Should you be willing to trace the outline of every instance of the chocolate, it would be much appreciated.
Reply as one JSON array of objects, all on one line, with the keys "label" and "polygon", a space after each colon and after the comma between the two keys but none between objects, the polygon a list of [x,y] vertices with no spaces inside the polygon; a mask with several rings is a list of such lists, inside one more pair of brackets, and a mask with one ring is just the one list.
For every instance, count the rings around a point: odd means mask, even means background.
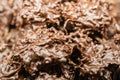
[{"label": "chocolate", "polygon": [[120,39],[119,35],[120,31],[119,21],[118,17],[119,17],[118,11],[115,10],[116,7],[114,3],[102,0],[83,0],[85,1],[79,0],[39,0],[2,0],[0,4],[0,26],[1,24],[0,31],[0,59],[1,57],[0,64],[0,77],[2,80],[7,79],[14,79],[21,80],[25,79],[36,80],[46,80],[50,79],[55,80],[108,80],[115,80],[119,79],[119,75],[120,55],[119,56],[120,50]]}]

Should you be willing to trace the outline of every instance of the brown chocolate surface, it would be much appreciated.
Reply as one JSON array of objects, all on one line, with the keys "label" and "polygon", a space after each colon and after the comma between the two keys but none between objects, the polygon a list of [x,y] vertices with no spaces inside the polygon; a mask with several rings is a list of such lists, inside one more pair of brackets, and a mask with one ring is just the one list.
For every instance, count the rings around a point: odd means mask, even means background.
[{"label": "brown chocolate surface", "polygon": [[11,79],[16,80],[119,80],[120,70],[119,66],[120,64],[120,28],[119,21],[120,23],[119,16],[120,18],[118,7],[118,3],[105,1],[106,0],[48,0],[1,0],[0,3],[0,80],[7,80]]}]

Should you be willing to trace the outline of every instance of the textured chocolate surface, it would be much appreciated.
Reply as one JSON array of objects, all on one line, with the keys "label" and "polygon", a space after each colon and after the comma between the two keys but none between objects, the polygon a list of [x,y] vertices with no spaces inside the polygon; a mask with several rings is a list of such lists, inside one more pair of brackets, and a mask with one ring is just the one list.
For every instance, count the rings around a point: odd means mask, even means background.
[{"label": "textured chocolate surface", "polygon": [[119,66],[120,64],[120,39],[119,12],[117,7],[119,7],[117,3],[110,2],[103,0],[45,0],[1,0],[0,3],[0,79],[3,80],[9,79],[26,80],[119,80],[120,70]]}]

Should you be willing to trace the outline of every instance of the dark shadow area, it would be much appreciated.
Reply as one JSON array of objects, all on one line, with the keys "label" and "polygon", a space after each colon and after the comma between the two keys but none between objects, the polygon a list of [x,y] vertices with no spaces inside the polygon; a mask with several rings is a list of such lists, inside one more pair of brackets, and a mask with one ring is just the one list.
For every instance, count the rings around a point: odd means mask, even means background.
[{"label": "dark shadow area", "polygon": [[79,64],[80,64],[80,61],[82,57],[82,56],[80,51],[77,47],[76,45],[73,49],[71,56],[70,54],[70,58],[74,63]]},{"label": "dark shadow area", "polygon": [[40,72],[45,72],[51,75],[57,75],[57,77],[59,77],[63,75],[61,67],[61,64],[58,62],[54,62],[56,63],[51,63],[40,65],[39,64],[38,68]]},{"label": "dark shadow area", "polygon": [[26,71],[24,67],[22,67],[18,75],[19,75],[19,79],[22,77],[26,78],[28,80],[34,80],[35,78],[34,77],[30,75],[30,73]]},{"label": "dark shadow area", "polygon": [[9,28],[9,32],[13,29],[17,28],[16,27],[15,25],[11,25],[10,23]]},{"label": "dark shadow area", "polygon": [[99,39],[103,38],[103,35],[98,31],[94,30],[90,30],[88,35],[91,39],[92,37],[93,42],[98,43],[96,44],[100,44],[100,42],[95,38],[101,38]]}]

